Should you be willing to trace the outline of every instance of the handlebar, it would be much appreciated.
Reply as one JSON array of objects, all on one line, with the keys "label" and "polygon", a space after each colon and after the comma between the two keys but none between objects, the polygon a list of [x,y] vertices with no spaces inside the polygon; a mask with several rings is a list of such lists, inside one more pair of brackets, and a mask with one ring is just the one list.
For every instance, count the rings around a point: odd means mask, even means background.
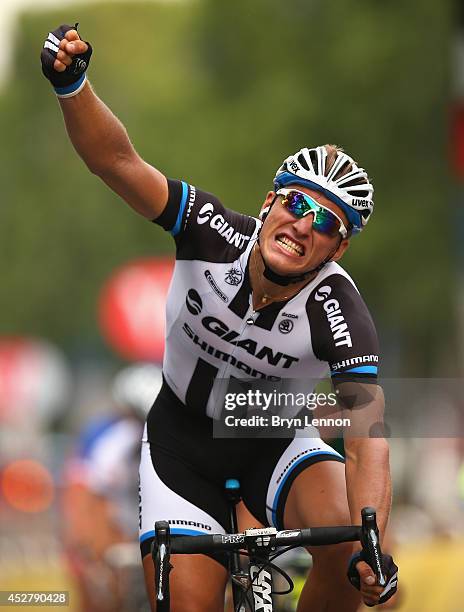
[{"label": "handlebar", "polygon": [[170,554],[198,554],[216,552],[247,550],[257,556],[262,552],[268,559],[270,551],[280,547],[313,546],[331,545],[346,542],[360,541],[362,545],[362,556],[374,571],[379,585],[386,586],[386,579],[382,566],[382,555],[376,518],[376,512],[373,508],[367,507],[361,510],[362,526],[344,526],[320,527],[278,531],[274,528],[249,529],[242,533],[201,535],[197,536],[182,536],[170,537],[170,527],[168,521],[159,521],[155,523],[155,537],[152,550],[156,571],[155,579],[157,604],[160,610],[169,610],[169,573],[172,567],[170,563]]},{"label": "handlebar", "polygon": [[[215,551],[233,551],[245,548],[254,541],[259,545],[264,546],[260,542],[260,538],[266,538],[265,546],[271,548],[291,545],[296,546],[314,546],[334,544],[352,541],[360,541],[361,527],[357,526],[336,526],[334,527],[324,527],[277,531],[270,528],[260,529],[251,529],[243,533],[219,535],[220,534],[193,536],[177,536],[171,540],[171,554],[184,554],[207,553]],[[163,522],[155,524],[161,528]]]}]

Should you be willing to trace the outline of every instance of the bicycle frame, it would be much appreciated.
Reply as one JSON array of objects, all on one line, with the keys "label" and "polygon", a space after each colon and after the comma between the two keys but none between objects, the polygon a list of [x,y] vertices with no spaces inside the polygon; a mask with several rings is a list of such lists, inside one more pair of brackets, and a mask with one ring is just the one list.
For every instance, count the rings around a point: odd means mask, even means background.
[{"label": "bicycle frame", "polygon": [[[256,538],[256,544],[249,548],[250,555],[249,568],[249,574],[251,582],[251,588],[253,596],[255,612],[272,612],[273,608],[273,602],[272,598],[273,586],[272,571],[265,566],[269,564],[270,548],[270,536],[276,534],[277,530],[273,528],[265,528],[263,529],[252,529],[244,531],[246,537]],[[234,599],[234,606],[237,604]],[[258,547],[262,549],[258,552]]]},{"label": "bicycle frame", "polygon": [[[246,612],[245,604],[239,602],[246,588],[248,587],[249,577],[246,573],[242,571],[240,560],[240,555],[238,551],[233,551],[229,558],[229,570],[231,579],[233,602],[235,612]],[[238,480],[234,479],[228,479],[225,483],[225,492],[229,507],[229,516],[231,533],[238,533],[238,525],[236,509],[237,504],[241,501],[240,484]]]}]

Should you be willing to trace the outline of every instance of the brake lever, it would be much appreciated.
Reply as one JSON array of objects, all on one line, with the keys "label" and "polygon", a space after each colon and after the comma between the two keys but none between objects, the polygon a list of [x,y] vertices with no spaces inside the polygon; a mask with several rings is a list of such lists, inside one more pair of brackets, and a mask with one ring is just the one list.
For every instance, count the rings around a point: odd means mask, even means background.
[{"label": "brake lever", "polygon": [[382,553],[380,545],[379,534],[376,518],[376,511],[370,507],[366,507],[361,510],[362,521],[361,532],[361,542],[363,549],[363,555],[367,562],[374,572],[380,586],[385,586],[387,582],[382,566]]},{"label": "brake lever", "polygon": [[[168,521],[159,521],[155,523],[155,537],[152,544],[152,558],[155,565],[155,592],[156,602],[163,604],[169,609],[169,602],[170,598],[169,587],[169,574],[172,568],[170,561],[171,542],[170,537],[170,527]],[[158,609],[163,609],[164,606]]]}]

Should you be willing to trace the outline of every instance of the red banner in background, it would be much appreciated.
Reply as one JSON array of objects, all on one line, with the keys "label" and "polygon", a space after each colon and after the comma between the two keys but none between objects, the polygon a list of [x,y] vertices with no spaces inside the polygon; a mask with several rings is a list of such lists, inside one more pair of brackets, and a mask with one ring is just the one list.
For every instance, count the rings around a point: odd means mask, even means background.
[{"label": "red banner in background", "polygon": [[171,258],[148,258],[131,262],[115,271],[104,286],[100,295],[98,313],[101,332],[109,345],[122,357],[129,360],[162,361],[164,351],[166,299],[175,261]]}]

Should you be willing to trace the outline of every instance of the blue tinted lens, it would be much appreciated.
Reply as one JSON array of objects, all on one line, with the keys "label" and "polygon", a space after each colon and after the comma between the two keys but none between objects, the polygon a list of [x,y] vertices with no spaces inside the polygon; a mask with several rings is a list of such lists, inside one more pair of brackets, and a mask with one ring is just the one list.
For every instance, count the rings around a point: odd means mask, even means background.
[{"label": "blue tinted lens", "polygon": [[312,212],[314,216],[312,226],[314,230],[328,235],[334,238],[339,233],[340,223],[336,216],[330,210],[323,208],[308,196],[295,191],[290,191],[282,200],[283,205],[294,215],[298,218],[302,218]]}]

